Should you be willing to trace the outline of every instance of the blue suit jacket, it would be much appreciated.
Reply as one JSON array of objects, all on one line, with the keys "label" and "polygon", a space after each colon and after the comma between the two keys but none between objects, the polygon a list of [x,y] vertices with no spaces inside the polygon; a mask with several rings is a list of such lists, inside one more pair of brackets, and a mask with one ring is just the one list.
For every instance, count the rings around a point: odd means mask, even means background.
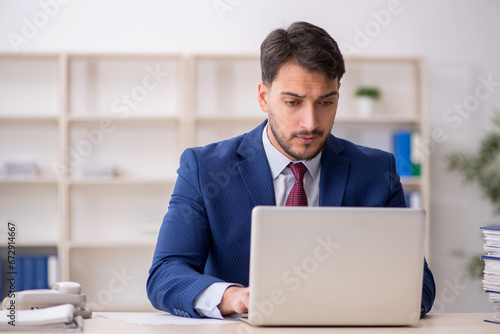
[{"label": "blue suit jacket", "polygon": [[[248,287],[251,211],[255,205],[275,205],[275,199],[272,176],[262,141],[262,132],[267,120],[255,129],[247,134],[203,147],[187,149],[181,157],[177,181],[159,235],[147,283],[148,297],[155,308],[179,315],[194,317],[201,317],[194,309],[194,298],[212,283],[223,281],[237,283]],[[319,202],[321,206],[406,207],[404,193],[396,169],[393,155],[379,150],[358,146],[330,135],[322,153]],[[434,300],[435,288],[432,274],[425,263],[422,301],[423,313],[429,312]]]}]

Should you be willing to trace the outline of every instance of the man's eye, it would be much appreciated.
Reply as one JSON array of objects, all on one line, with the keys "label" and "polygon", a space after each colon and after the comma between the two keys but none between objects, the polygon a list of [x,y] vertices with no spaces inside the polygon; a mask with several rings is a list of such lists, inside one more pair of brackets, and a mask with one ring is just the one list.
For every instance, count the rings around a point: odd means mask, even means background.
[{"label": "man's eye", "polygon": [[319,103],[322,104],[324,106],[329,106],[333,105],[333,101],[323,101]]},{"label": "man's eye", "polygon": [[290,106],[296,106],[300,103],[297,101],[285,101],[286,104]]}]

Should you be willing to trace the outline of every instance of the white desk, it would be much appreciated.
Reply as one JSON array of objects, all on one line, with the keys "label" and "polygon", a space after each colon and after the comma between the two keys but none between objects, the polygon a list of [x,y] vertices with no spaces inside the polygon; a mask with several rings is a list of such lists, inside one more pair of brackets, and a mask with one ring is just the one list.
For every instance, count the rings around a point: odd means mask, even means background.
[{"label": "white desk", "polygon": [[293,328],[253,327],[244,323],[213,325],[139,325],[127,323],[120,321],[99,317],[92,318],[84,321],[84,333],[102,333],[121,334],[134,333],[163,334],[167,333],[212,334],[244,334],[248,333],[255,334],[266,334],[285,333],[300,334],[347,333],[351,334],[374,333],[380,333],[409,334],[413,333],[460,334],[467,334],[500,333],[500,324],[487,323],[482,320],[491,318],[491,314],[470,313],[466,314],[440,314],[430,315],[425,318],[420,320],[417,326],[411,327],[327,327],[317,328],[311,327]]},{"label": "white desk", "polygon": [[467,313],[461,314],[446,313],[430,315],[420,321],[416,326],[410,327],[323,327],[319,328],[311,327],[304,327],[300,328],[294,327],[287,328],[279,327],[255,327],[242,323],[225,324],[217,325],[212,324],[202,325],[139,325],[97,316],[90,319],[84,320],[84,333],[95,334],[132,334],[143,333],[154,334],[177,333],[200,334],[270,334],[281,333],[304,334],[342,333],[355,334],[372,333],[383,334],[387,333],[399,334],[426,333],[435,334],[483,334],[500,332],[500,324],[486,323],[482,320],[491,318],[491,314],[479,313]]}]

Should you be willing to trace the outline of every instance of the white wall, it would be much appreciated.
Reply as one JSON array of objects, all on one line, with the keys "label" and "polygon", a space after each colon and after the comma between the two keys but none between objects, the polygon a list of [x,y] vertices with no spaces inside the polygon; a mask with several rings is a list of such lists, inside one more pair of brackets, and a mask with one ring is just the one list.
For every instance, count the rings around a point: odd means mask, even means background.
[{"label": "white wall", "polygon": [[[296,20],[304,20],[322,26],[342,45],[346,55],[353,54],[353,45],[361,55],[405,55],[426,57],[429,64],[429,102],[431,130],[440,129],[447,135],[444,140],[433,140],[432,163],[432,266],[438,289],[436,310],[447,312],[491,312],[492,308],[482,291],[480,282],[471,282],[463,277],[464,262],[449,255],[452,250],[463,248],[471,253],[482,253],[482,240],[478,227],[493,220],[491,207],[481,196],[476,186],[463,186],[457,175],[448,173],[445,167],[445,155],[459,149],[474,149],[484,132],[491,128],[489,120],[494,109],[500,109],[499,83],[489,88],[493,91],[465,116],[446,111],[455,106],[473,102],[476,87],[482,84],[478,77],[500,82],[500,46],[498,42],[500,2],[493,0],[419,0],[357,0],[353,1],[329,0],[265,0],[179,0],[175,1],[71,0],[42,0],[36,1],[0,0],[0,52],[67,51],[158,52],[257,53],[262,40],[273,28],[285,26]],[[230,5],[230,10],[220,13],[215,10],[214,3]],[[42,3],[53,16],[44,22]],[[372,37],[362,39],[359,32],[369,28]],[[394,9],[391,18],[379,15],[388,8]],[[39,29],[28,29],[33,20],[38,20]],[[374,13],[378,13],[381,23],[377,23]]]}]

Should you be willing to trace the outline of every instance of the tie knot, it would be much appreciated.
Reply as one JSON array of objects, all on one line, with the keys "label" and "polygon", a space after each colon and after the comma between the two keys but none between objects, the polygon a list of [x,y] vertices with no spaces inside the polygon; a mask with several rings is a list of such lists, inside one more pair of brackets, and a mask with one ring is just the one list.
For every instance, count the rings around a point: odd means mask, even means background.
[{"label": "tie knot", "polygon": [[299,162],[300,163],[294,163],[296,164],[290,163],[288,166],[292,171],[296,180],[298,181],[302,181],[303,179],[304,174],[307,172],[307,168],[303,163]]}]

